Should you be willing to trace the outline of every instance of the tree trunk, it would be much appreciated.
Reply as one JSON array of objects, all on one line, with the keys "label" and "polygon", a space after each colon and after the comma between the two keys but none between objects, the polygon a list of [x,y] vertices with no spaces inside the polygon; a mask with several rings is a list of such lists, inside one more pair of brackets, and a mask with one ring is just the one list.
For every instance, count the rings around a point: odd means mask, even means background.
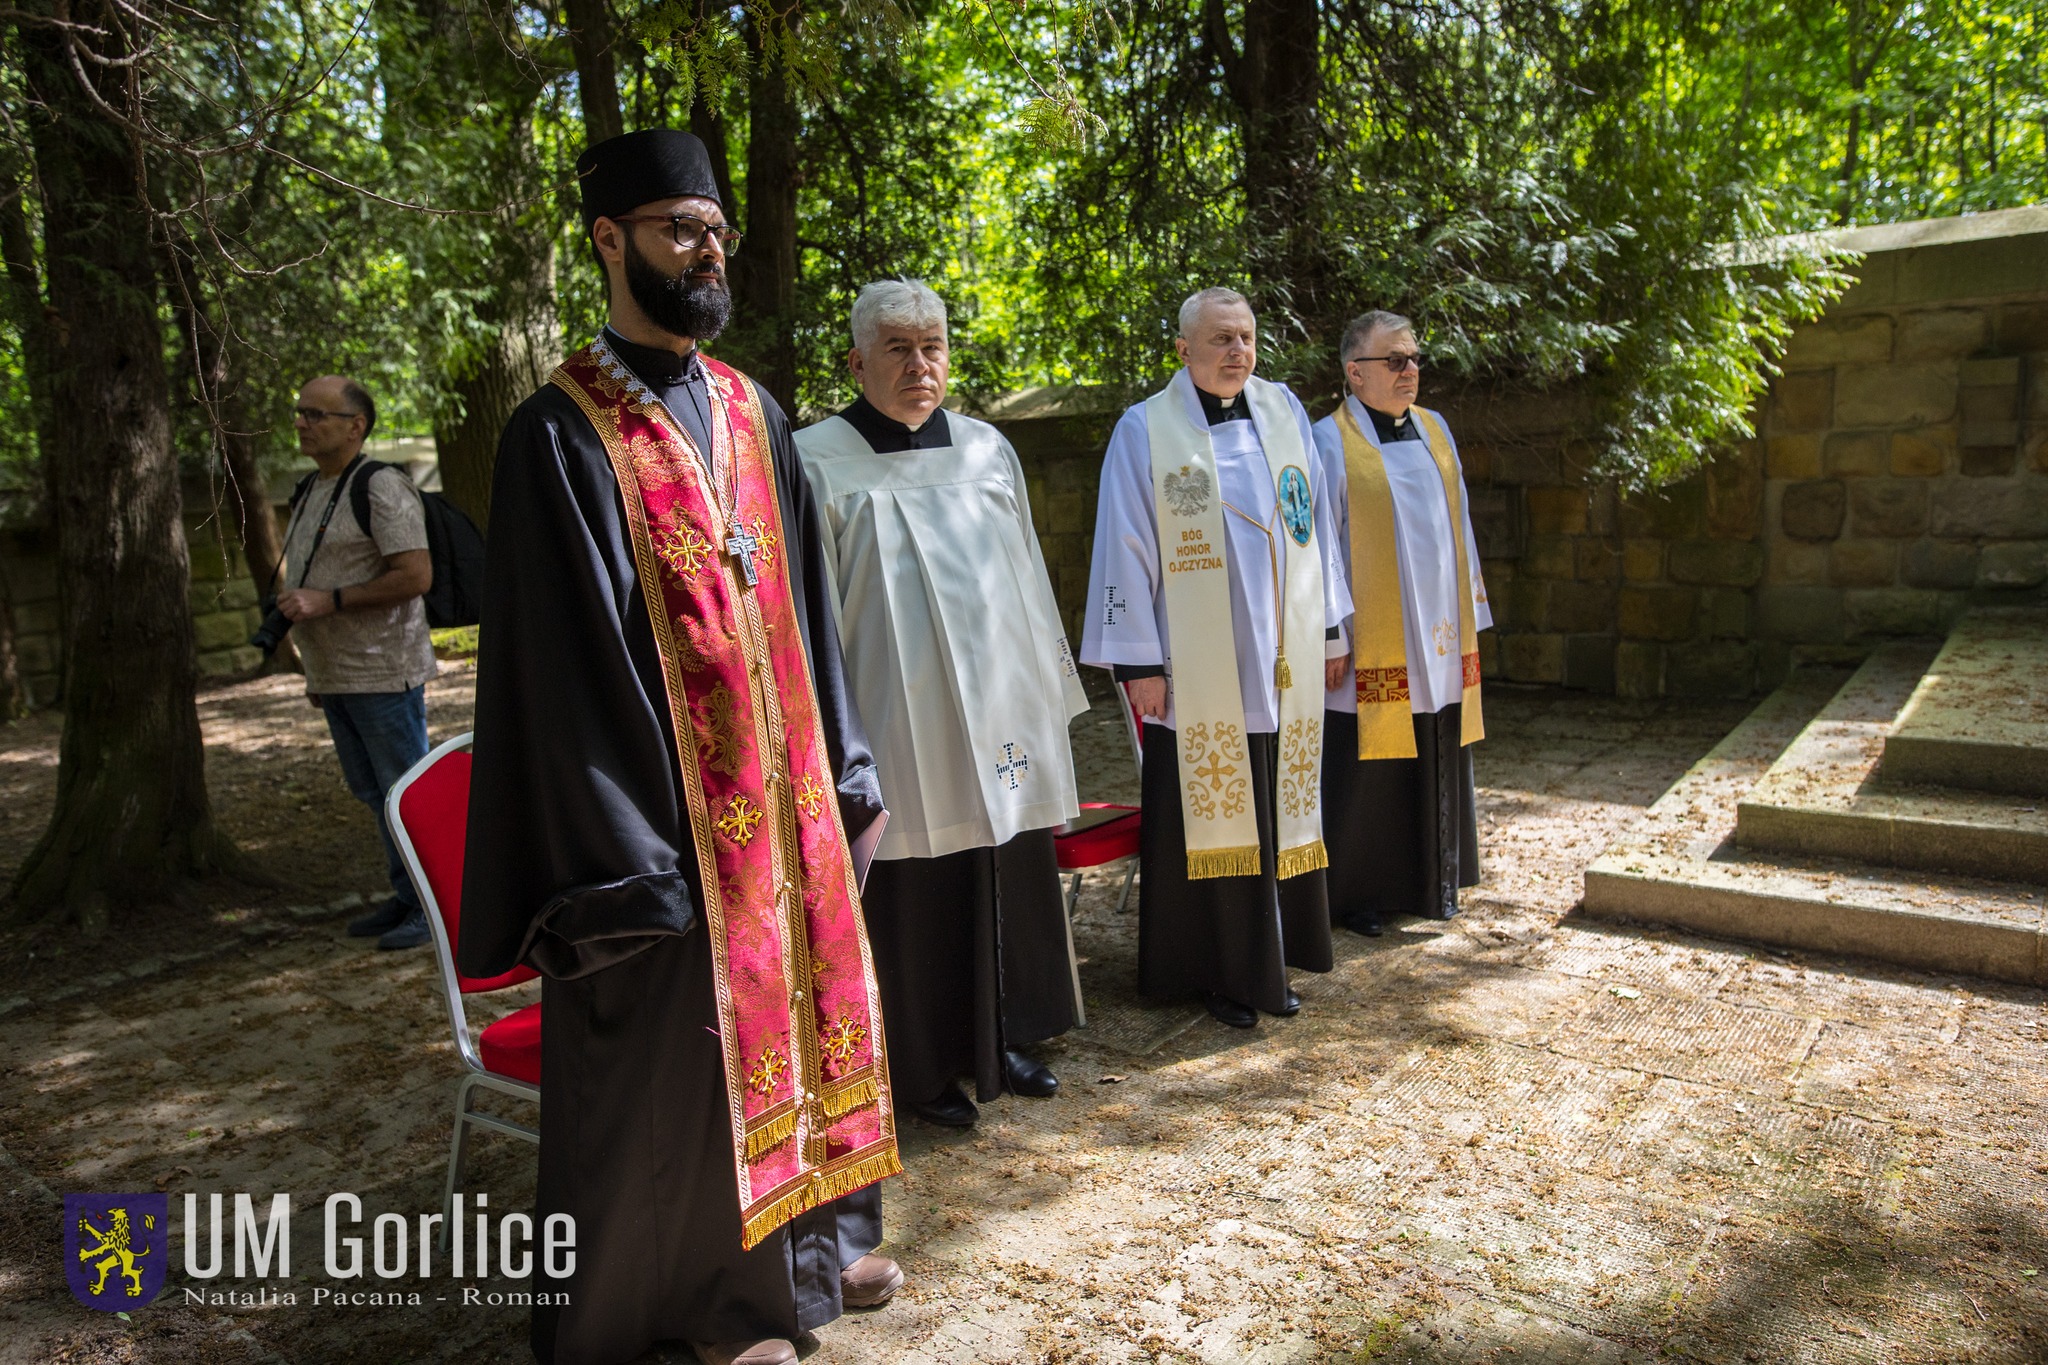
[{"label": "tree trunk", "polygon": [[556,302],[553,227],[531,204],[545,198],[548,182],[533,142],[534,106],[551,75],[512,24],[513,11],[446,0],[400,0],[387,8],[380,53],[386,72],[388,144],[461,124],[471,150],[463,164],[438,168],[445,181],[423,191],[444,203],[470,202],[490,216],[442,222],[414,261],[419,275],[438,284],[451,268],[471,272],[478,256],[489,263],[470,341],[442,359],[444,388],[452,400],[434,427],[444,493],[482,527],[488,524],[491,478],[500,437],[515,407],[545,383],[562,350]]},{"label": "tree trunk", "polygon": [[555,303],[553,241],[503,215],[494,225],[500,271],[493,297],[479,310],[493,326],[488,344],[467,372],[451,377],[462,408],[436,422],[434,430],[443,492],[483,528],[488,523],[491,480],[500,437],[517,406],[546,383],[560,355],[559,324]]},{"label": "tree trunk", "polygon": [[[7,922],[57,915],[76,918],[89,934],[105,929],[114,909],[174,897],[185,878],[217,871],[238,856],[214,828],[205,785],[179,482],[170,436],[169,387],[162,349],[148,206],[139,193],[135,150],[81,88],[55,30],[26,20],[16,30],[32,104],[29,123],[42,186],[49,302],[54,314],[52,398],[65,417],[45,455],[58,549],[66,708],[55,809],[49,826],[16,877]],[[104,0],[87,0],[70,11],[72,39],[118,61],[127,54],[126,14]],[[101,99],[119,109],[131,101],[121,71],[85,61]]]},{"label": "tree trunk", "polygon": [[577,74],[587,143],[592,144],[620,135],[624,130],[616,74],[614,31],[606,0],[567,0],[566,15]]},{"label": "tree trunk", "polygon": [[1324,335],[1341,320],[1333,289],[1334,265],[1318,207],[1323,194],[1322,131],[1318,105],[1323,82],[1320,64],[1321,15],[1315,0],[1245,0],[1241,42],[1233,39],[1222,0],[1206,0],[1205,37],[1225,77],[1224,84],[1237,111],[1245,170],[1245,191],[1254,298],[1265,334],[1294,344]]},{"label": "tree trunk", "polygon": [[[738,363],[794,417],[798,398],[795,332],[798,261],[796,202],[798,185],[797,138],[801,123],[785,64],[757,40],[755,69],[750,79],[745,242],[729,269],[734,295],[734,319],[723,352]],[[784,21],[794,26],[801,18],[793,8]]]},{"label": "tree trunk", "polygon": [[[176,285],[172,302],[186,346],[196,400],[207,407],[209,423],[222,461],[224,511],[235,530],[258,600],[276,592],[284,555],[282,534],[259,467],[253,429],[242,388],[242,373],[218,319],[213,315],[187,243],[185,249],[172,248],[167,254]],[[304,672],[289,634],[264,663],[262,673]]]},{"label": "tree trunk", "polygon": [[28,714],[29,700],[21,676],[17,652],[15,626],[10,589],[4,573],[0,573],[0,722],[14,721]]}]

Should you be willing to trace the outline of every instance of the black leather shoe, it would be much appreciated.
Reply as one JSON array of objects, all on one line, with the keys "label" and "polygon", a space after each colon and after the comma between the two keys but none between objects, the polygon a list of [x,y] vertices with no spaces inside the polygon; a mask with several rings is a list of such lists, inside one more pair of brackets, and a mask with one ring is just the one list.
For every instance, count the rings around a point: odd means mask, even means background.
[{"label": "black leather shoe", "polygon": [[1275,1017],[1289,1018],[1298,1014],[1302,1006],[1302,1001],[1296,992],[1290,987],[1287,991],[1282,1009],[1272,1012]]},{"label": "black leather shoe", "polygon": [[1059,1089],[1059,1080],[1047,1067],[1022,1053],[1012,1050],[1004,1050],[1004,1065],[1007,1084],[1011,1093],[1024,1097],[1041,1098],[1054,1095]]},{"label": "black leather shoe", "polygon": [[937,1097],[928,1101],[913,1103],[910,1107],[915,1114],[929,1122],[943,1127],[964,1128],[974,1126],[978,1119],[978,1109],[955,1082],[951,1082]]},{"label": "black leather shoe", "polygon": [[1211,1016],[1220,1022],[1234,1028],[1247,1029],[1254,1027],[1257,1021],[1257,1012],[1251,1007],[1212,992],[1204,992],[1204,1004]]},{"label": "black leather shoe", "polygon": [[346,932],[350,937],[372,937],[382,935],[400,926],[405,920],[409,912],[405,906],[394,896],[370,912],[353,920],[348,924]]},{"label": "black leather shoe", "polygon": [[377,938],[377,947],[382,950],[398,950],[418,947],[429,941],[430,933],[424,909],[412,910],[397,926]]},{"label": "black leather shoe", "polygon": [[1343,927],[1362,936],[1377,938],[1383,936],[1385,931],[1382,923],[1377,917],[1355,916],[1342,921]]}]

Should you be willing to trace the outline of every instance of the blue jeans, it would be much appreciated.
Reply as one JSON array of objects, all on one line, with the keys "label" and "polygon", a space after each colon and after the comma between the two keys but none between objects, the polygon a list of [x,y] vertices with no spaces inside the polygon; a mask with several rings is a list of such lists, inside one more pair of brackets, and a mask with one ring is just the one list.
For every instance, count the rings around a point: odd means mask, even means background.
[{"label": "blue jeans", "polygon": [[429,750],[423,685],[399,692],[323,694],[320,699],[350,793],[372,808],[387,857],[389,878],[396,899],[410,911],[422,906],[385,820],[385,799],[391,787]]}]

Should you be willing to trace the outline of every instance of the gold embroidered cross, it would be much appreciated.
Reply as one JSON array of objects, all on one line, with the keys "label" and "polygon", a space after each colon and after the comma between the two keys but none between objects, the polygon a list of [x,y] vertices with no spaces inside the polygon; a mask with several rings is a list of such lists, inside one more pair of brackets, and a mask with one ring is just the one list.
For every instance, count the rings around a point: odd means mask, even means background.
[{"label": "gold embroidered cross", "polygon": [[731,800],[717,822],[717,828],[723,833],[738,847],[744,849],[750,841],[763,816],[762,811],[753,805],[745,795],[738,795]]},{"label": "gold embroidered cross", "polygon": [[750,1088],[765,1097],[771,1095],[787,1067],[787,1063],[775,1047],[769,1046],[749,1074],[748,1083]]},{"label": "gold embroidered cross", "polygon": [[711,544],[694,527],[687,527],[679,532],[671,530],[656,547],[657,554],[679,578],[686,578],[694,575],[711,551]]},{"label": "gold embroidered cross", "polygon": [[757,516],[751,522],[753,536],[759,547],[758,554],[760,568],[765,571],[773,568],[774,561],[773,557],[775,548],[779,542],[777,537],[769,528],[765,518]]},{"label": "gold embroidered cross", "polygon": [[821,1036],[821,1047],[825,1054],[842,1066],[847,1062],[867,1035],[865,1026],[843,1015],[824,1030]]},{"label": "gold embroidered cross", "polygon": [[826,794],[825,788],[814,773],[806,773],[795,795],[796,804],[801,808],[808,819],[816,821],[823,811]]},{"label": "gold embroidered cross", "polygon": [[1196,777],[1205,779],[1212,789],[1221,789],[1225,783],[1225,779],[1236,772],[1235,766],[1223,762],[1220,752],[1213,752],[1209,755],[1207,766],[1195,768]]}]

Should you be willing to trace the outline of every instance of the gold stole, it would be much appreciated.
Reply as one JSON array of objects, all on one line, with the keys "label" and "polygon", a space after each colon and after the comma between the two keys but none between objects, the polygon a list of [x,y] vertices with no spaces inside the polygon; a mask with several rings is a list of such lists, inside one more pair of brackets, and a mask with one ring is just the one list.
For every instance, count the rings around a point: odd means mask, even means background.
[{"label": "gold stole", "polygon": [[[1379,447],[1360,429],[1347,399],[1337,412],[1346,465],[1354,609],[1353,641],[1358,707],[1358,756],[1361,760],[1416,757],[1394,522],[1393,495]],[[1413,407],[1443,482],[1456,560],[1461,678],[1461,744],[1468,745],[1484,737],[1473,593],[1465,526],[1462,478],[1445,428],[1436,413]]]},{"label": "gold stole", "polygon": [[[1211,438],[1188,416],[1185,372],[1145,404],[1165,602],[1174,659],[1169,661],[1177,738],[1189,879],[1260,874],[1261,862],[1237,668],[1222,499]],[[1289,541],[1281,574],[1281,657],[1274,661],[1279,702],[1276,785],[1277,877],[1287,878],[1328,866],[1320,819],[1324,597],[1320,548],[1315,543],[1308,464],[1296,420],[1279,387],[1253,377],[1245,390],[1274,482],[1278,539]]]}]

